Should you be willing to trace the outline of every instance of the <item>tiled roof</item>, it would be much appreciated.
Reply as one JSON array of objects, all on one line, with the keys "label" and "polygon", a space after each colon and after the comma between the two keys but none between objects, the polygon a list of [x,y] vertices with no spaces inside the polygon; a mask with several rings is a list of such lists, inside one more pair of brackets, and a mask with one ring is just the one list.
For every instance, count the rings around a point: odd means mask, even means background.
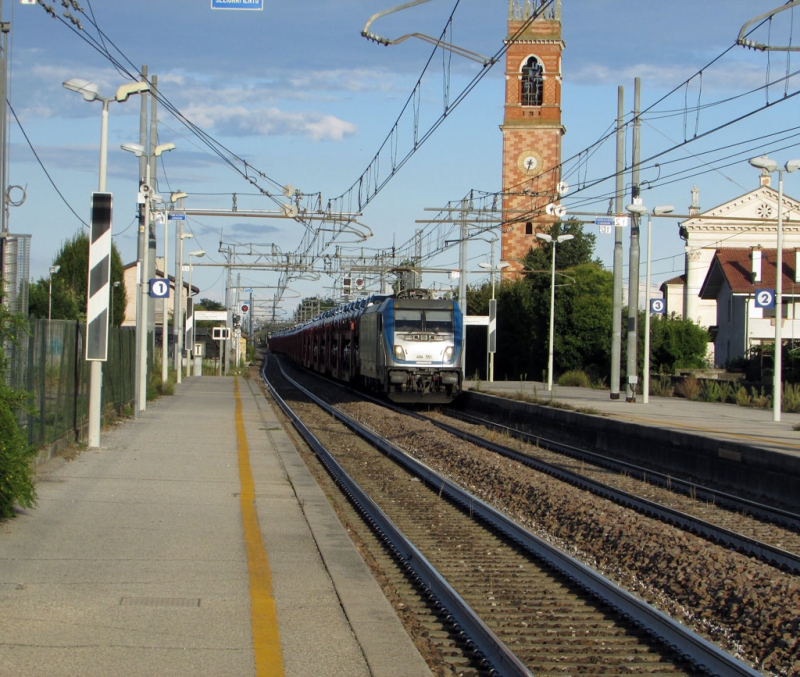
[{"label": "tiled roof", "polygon": [[[776,249],[761,249],[761,279],[754,283],[752,277],[751,248],[726,248],[717,250],[700,291],[701,298],[708,299],[716,298],[723,280],[727,283],[733,294],[743,294],[752,293],[758,289],[774,289],[776,284]],[[800,283],[795,282],[796,249],[784,249],[782,264],[782,285],[785,293],[794,293],[795,289],[800,292]]]},{"label": "tiled roof", "polygon": [[686,276],[684,274],[674,277],[663,282],[661,286],[670,285],[685,285],[686,280]]}]

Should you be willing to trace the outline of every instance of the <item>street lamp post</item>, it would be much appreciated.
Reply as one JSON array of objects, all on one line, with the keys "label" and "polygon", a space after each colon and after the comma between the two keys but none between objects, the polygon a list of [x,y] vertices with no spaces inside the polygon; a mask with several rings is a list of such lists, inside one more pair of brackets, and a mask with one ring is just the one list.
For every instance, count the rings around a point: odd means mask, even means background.
[{"label": "street lamp post", "polygon": [[183,261],[183,240],[189,238],[193,238],[193,234],[180,232],[178,242],[178,264],[176,267],[178,273],[176,281],[176,315],[175,320],[177,329],[175,350],[177,378],[177,384],[182,382],[181,373],[182,375],[183,346],[184,342],[183,337],[184,326],[183,289],[182,271]]},{"label": "street lamp post", "polygon": [[492,337],[496,335],[496,322],[495,283],[495,273],[510,266],[509,262],[501,262],[495,267],[494,246],[498,238],[496,237],[490,241],[491,248],[490,265],[482,262],[478,264],[480,268],[490,270],[491,280],[490,325],[487,328],[487,378],[489,382],[493,382],[494,370],[494,357],[496,350],[496,337],[495,340],[495,345],[492,345]]},{"label": "street lamp post", "polygon": [[[650,279],[652,220],[648,215],[647,237],[646,270],[645,313],[644,346],[642,384],[643,404],[649,404],[650,371]],[[642,216],[648,213],[647,208],[640,204],[631,204],[626,207],[628,212]],[[670,205],[664,205],[654,208],[653,215],[658,216],[666,215],[674,211],[674,207]]]},{"label": "street lamp post", "polygon": [[[189,287],[188,294],[193,297],[192,286],[192,276],[193,270],[192,257],[201,258],[205,256],[205,250],[198,250],[188,253],[189,261]],[[192,322],[190,346],[187,350],[187,359],[190,363],[193,360],[189,359],[193,356],[195,332],[195,326]],[[187,375],[194,372],[189,371],[190,364],[187,364]],[[194,311],[194,303],[192,307]]]},{"label": "street lamp post", "polygon": [[[162,303],[162,356],[161,360],[162,384],[166,385],[168,378],[168,298],[163,298]],[[163,273],[165,282],[169,286],[168,271],[167,267],[168,263],[168,226],[169,220],[166,214],[162,214],[164,221],[164,238]],[[173,317],[173,324],[175,321],[175,317]],[[173,299],[173,308],[175,307]]]},{"label": "street lamp post", "polygon": [[783,218],[782,214],[783,192],[783,172],[791,173],[800,168],[800,160],[791,160],[786,162],[783,168],[779,167],[777,162],[765,156],[750,158],[749,163],[753,166],[769,173],[778,172],[777,238],[776,259],[775,316],[775,337],[774,360],[773,389],[773,422],[781,422],[782,396],[782,321],[783,317],[782,306],[782,278],[783,274],[782,247]]},{"label": "street lamp post", "polygon": [[[122,85],[118,88],[114,97],[100,97],[97,85],[91,82],[77,78],[73,78],[62,83],[66,89],[80,93],[86,101],[100,101],[102,105],[99,180],[99,192],[106,192],[107,158],[108,119],[108,105],[111,101],[124,102],[133,94],[149,91],[149,84],[145,82],[133,82]],[[88,447],[97,448],[100,444],[100,434],[102,411],[102,362],[98,360],[91,360],[90,365],[90,383],[88,417]]]},{"label": "street lamp post", "polygon": [[573,234],[562,234],[554,239],[551,235],[544,233],[536,233],[536,237],[544,241],[551,243],[552,247],[551,280],[550,309],[549,334],[547,390],[552,392],[553,376],[554,346],[554,312],[555,290],[555,269],[556,245],[575,238]]},{"label": "street lamp post", "polygon": [[[148,249],[146,246],[141,248],[142,258],[137,262],[139,269],[137,310],[136,315],[136,367],[137,371],[136,388],[137,411],[142,412],[146,410],[147,372],[146,364],[147,348],[147,333],[145,325],[147,320],[148,296],[148,285],[146,284]],[[145,184],[141,187],[141,191],[144,195],[144,222],[139,226],[144,233],[148,232],[150,213],[150,203],[154,196],[150,183],[150,156],[156,157],[175,148],[173,143],[158,145],[151,154],[147,154],[144,147],[140,144],[132,143],[121,144],[122,149],[132,153],[138,157],[146,157],[145,170]]]},{"label": "street lamp post", "polygon": [[48,306],[48,323],[50,322],[52,313],[52,276],[60,271],[60,265],[54,265],[49,268],[50,277],[49,280]]}]

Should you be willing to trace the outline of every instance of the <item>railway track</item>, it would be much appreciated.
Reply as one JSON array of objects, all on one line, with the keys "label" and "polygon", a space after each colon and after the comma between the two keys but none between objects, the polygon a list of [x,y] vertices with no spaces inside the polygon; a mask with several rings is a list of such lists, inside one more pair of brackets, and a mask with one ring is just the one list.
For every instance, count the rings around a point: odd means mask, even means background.
[{"label": "railway track", "polygon": [[[787,571],[800,574],[800,516],[707,487],[702,487],[602,455],[582,450],[473,416],[448,411],[446,417],[441,415],[426,417],[441,429],[600,496],[718,543]],[[505,443],[499,444],[486,439],[486,429],[501,433]],[[444,418],[454,418],[469,425],[450,425]],[[524,443],[517,448],[510,448],[508,441],[512,438]],[[609,470],[616,473],[610,477]]]},{"label": "railway track", "polygon": [[[534,535],[451,480],[425,466],[368,430],[360,430],[386,457],[354,445],[350,435],[344,459],[346,471],[372,499],[364,498],[366,519],[376,523],[403,568],[447,611],[441,613],[454,624],[457,643],[473,647],[477,660],[476,674],[665,674],[760,674],[686,628]],[[332,414],[353,430],[360,429],[359,424],[321,402],[328,413],[313,425],[316,432],[342,440],[349,437],[333,430]],[[415,545],[398,540],[401,536],[375,514],[378,506]],[[341,481],[344,469],[328,470]],[[459,671],[444,674],[470,674],[461,667]],[[307,390],[304,397],[314,398]]]}]

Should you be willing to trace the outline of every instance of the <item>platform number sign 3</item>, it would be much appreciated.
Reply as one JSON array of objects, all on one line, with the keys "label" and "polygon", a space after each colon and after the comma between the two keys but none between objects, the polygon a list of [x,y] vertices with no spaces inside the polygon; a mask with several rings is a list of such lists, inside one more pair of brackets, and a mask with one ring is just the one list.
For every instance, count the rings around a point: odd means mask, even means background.
[{"label": "platform number sign 3", "polygon": [[665,299],[661,298],[655,298],[650,300],[650,312],[656,314],[664,314],[666,311],[666,304]]},{"label": "platform number sign 3", "polygon": [[771,289],[761,289],[756,291],[755,298],[755,308],[774,308],[775,304],[775,291]]}]

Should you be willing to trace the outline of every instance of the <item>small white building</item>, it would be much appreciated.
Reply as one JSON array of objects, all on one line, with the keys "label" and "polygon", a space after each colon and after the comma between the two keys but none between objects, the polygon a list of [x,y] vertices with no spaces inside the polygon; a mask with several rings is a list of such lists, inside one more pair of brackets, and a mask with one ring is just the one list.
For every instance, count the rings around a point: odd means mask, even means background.
[{"label": "small white building", "polygon": [[[774,343],[777,308],[757,308],[756,295],[759,289],[776,290],[777,249],[754,249],[728,248],[717,250],[700,292],[701,300],[715,301],[717,311],[715,335],[716,361],[721,367],[729,360],[746,355],[753,346]],[[781,324],[782,339],[789,342],[800,338],[800,323],[797,319],[797,302],[800,297],[800,264],[800,249],[784,249],[782,253],[782,298]]]},{"label": "small white building", "polygon": [[[666,300],[667,312],[691,319],[704,327],[716,328],[715,353],[709,356],[716,365],[721,366],[730,358],[740,356],[756,341],[768,340],[769,332],[761,330],[762,323],[727,324],[728,300],[725,289],[726,280],[738,301],[730,300],[732,313],[748,292],[733,275],[736,266],[750,268],[750,250],[762,249],[762,275],[771,275],[774,289],[774,257],[777,240],[777,219],[778,191],[770,186],[770,174],[762,171],[759,188],[702,213],[698,203],[699,192],[695,187],[692,192],[691,218],[680,223],[680,236],[685,242],[685,273],[661,285]],[[795,268],[794,249],[800,249],[800,202],[783,195],[784,288],[789,302]],[[711,268],[715,263],[720,269],[710,280]],[[751,297],[756,287],[751,281],[749,291]],[[729,332],[739,331],[740,335],[732,336]],[[771,264],[769,257],[770,247],[773,255]],[[765,281],[760,287],[765,288],[770,285]],[[725,338],[720,338],[725,324]],[[719,303],[724,304],[720,314],[718,307]],[[742,256],[748,262],[744,267]],[[738,311],[744,313],[744,305]]]}]

